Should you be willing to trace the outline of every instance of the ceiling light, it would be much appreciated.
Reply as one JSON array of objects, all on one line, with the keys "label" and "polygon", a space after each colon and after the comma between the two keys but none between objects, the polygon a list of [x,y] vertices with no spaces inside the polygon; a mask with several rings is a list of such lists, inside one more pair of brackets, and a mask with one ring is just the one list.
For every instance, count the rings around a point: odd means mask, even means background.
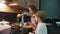
[{"label": "ceiling light", "polygon": [[3,0],[0,2],[5,3],[11,3],[13,1],[11,0]]}]

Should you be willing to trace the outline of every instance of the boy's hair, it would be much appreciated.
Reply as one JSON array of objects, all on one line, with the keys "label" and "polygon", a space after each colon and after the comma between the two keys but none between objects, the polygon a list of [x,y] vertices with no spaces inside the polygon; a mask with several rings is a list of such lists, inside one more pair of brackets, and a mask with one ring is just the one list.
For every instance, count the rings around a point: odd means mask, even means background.
[{"label": "boy's hair", "polygon": [[39,11],[36,13],[34,14],[43,21],[45,21],[45,15],[43,11]]}]

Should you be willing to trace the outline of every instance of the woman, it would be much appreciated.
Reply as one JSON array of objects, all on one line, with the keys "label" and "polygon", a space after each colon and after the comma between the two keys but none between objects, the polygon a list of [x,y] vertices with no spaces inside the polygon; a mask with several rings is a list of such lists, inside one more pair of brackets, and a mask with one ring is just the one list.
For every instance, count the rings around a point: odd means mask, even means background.
[{"label": "woman", "polygon": [[45,21],[45,14],[44,16],[43,12],[39,12],[41,11],[37,12],[35,15],[35,18],[37,22],[36,21],[37,24],[35,32],[35,34],[47,34],[47,28],[45,23],[42,22]]},{"label": "woman", "polygon": [[28,8],[31,15],[31,22],[36,25],[35,22],[35,13],[39,12],[37,11],[39,10],[35,7],[37,6],[31,5],[30,4],[29,8]]},{"label": "woman", "polygon": [[31,15],[31,23],[33,26],[33,30],[35,30],[36,25],[35,21],[36,23],[35,17],[35,13],[39,12],[37,11],[39,10],[35,7],[37,6],[32,5],[28,5],[30,6],[28,8]]}]

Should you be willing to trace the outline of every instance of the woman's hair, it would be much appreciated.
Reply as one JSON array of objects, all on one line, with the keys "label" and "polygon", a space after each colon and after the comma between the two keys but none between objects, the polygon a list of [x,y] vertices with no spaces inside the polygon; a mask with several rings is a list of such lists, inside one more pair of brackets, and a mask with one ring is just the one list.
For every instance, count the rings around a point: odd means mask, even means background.
[{"label": "woman's hair", "polygon": [[25,8],[24,10],[23,8],[23,12],[29,12],[29,9]]},{"label": "woman's hair", "polygon": [[27,12],[29,12],[29,10],[27,9],[24,10]]},{"label": "woman's hair", "polygon": [[29,9],[30,7],[32,9],[35,14],[38,10],[35,5],[29,5]]},{"label": "woman's hair", "polygon": [[39,20],[39,18],[43,21],[45,21],[45,15],[43,11],[39,11],[35,14]]}]

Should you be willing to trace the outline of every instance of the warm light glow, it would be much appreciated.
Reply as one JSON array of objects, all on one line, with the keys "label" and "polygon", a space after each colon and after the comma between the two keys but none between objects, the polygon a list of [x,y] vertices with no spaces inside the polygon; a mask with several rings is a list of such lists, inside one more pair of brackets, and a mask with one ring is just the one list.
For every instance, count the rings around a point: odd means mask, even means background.
[{"label": "warm light glow", "polygon": [[6,5],[4,3],[0,3],[0,8],[4,8]]},{"label": "warm light glow", "polygon": [[3,11],[1,12],[5,11],[8,12],[6,11],[10,11],[9,7],[5,4],[4,3],[0,3],[0,11]]},{"label": "warm light glow", "polygon": [[4,1],[0,1],[3,3],[7,2],[3,0]]},{"label": "warm light glow", "polygon": [[[4,3],[0,2],[0,12],[7,12],[14,13],[18,13],[17,10],[18,12],[17,8],[16,10],[14,9],[16,8],[11,7]],[[15,12],[13,11],[17,11]]]},{"label": "warm light glow", "polygon": [[19,4],[16,3],[13,3],[9,4],[9,6],[14,6]]}]

